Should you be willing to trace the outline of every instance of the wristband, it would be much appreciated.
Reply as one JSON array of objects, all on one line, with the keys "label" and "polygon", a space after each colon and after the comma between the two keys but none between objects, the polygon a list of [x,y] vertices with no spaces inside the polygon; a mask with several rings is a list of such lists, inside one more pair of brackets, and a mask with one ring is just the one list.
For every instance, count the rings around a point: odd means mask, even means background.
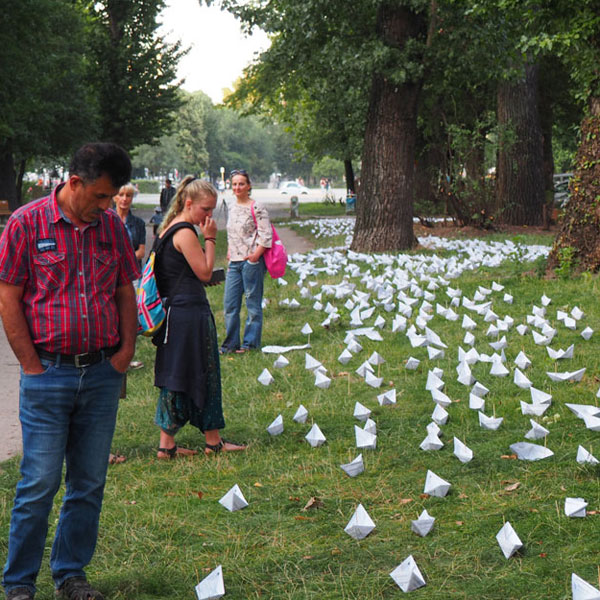
[{"label": "wristband", "polygon": [[205,242],[207,241],[211,241],[216,244],[216,238],[212,237],[207,237],[209,238],[205,238]]}]

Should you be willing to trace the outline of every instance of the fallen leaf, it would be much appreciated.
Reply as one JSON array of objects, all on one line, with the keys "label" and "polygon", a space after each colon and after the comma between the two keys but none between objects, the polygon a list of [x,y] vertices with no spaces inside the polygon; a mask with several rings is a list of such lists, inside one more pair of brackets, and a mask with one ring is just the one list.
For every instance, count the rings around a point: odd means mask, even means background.
[{"label": "fallen leaf", "polygon": [[514,483],[505,487],[504,490],[507,492],[511,492],[517,490],[520,486],[521,485],[518,481]]},{"label": "fallen leaf", "polygon": [[460,493],[458,497],[460,499],[466,499],[469,497],[466,494],[462,493]]},{"label": "fallen leaf", "polygon": [[591,510],[587,511],[587,514],[590,515],[594,515],[599,514],[600,511],[596,510]]},{"label": "fallen leaf", "polygon": [[314,508],[320,508],[324,506],[323,502],[318,498],[316,497],[311,497],[307,503],[302,510],[305,511]]},{"label": "fallen leaf", "polygon": [[331,554],[334,555],[340,555],[342,553],[340,549],[336,548],[335,548],[331,550]]},{"label": "fallen leaf", "polygon": [[462,521],[456,521],[456,523],[455,521],[456,525],[461,526],[465,523]]},{"label": "fallen leaf", "polygon": [[254,487],[258,487],[259,488],[264,486],[259,482],[255,482],[254,485]]},{"label": "fallen leaf", "polygon": [[538,555],[542,558],[546,558],[547,557],[547,553],[541,553]]},{"label": "fallen leaf", "polygon": [[407,504],[413,501],[413,499],[411,498],[402,498],[401,500],[400,498],[399,504],[402,505]]},{"label": "fallen leaf", "polygon": [[290,496],[289,499],[291,501],[298,502],[301,500],[299,499],[301,498],[297,497]]},{"label": "fallen leaf", "polygon": [[514,454],[510,454],[512,455],[501,455],[501,457],[502,459],[517,460],[517,456]]},{"label": "fallen leaf", "polygon": [[302,557],[305,560],[309,560],[313,558],[314,557],[310,555],[306,555]]},{"label": "fallen leaf", "polygon": [[425,493],[421,493],[423,494],[420,494],[420,498],[422,499],[426,499],[430,497],[430,495]]},{"label": "fallen leaf", "polygon": [[561,491],[566,492],[566,488],[565,487],[561,485],[560,487]]},{"label": "fallen leaf", "polygon": [[344,377],[350,375],[348,374],[350,373],[346,372],[343,371],[338,373],[338,377]]},{"label": "fallen leaf", "polygon": [[199,499],[202,499],[203,495],[203,492],[201,491],[197,491],[196,493]]},{"label": "fallen leaf", "polygon": [[294,517],[296,520],[300,520],[311,521],[315,519],[309,517],[298,515],[297,515]]}]

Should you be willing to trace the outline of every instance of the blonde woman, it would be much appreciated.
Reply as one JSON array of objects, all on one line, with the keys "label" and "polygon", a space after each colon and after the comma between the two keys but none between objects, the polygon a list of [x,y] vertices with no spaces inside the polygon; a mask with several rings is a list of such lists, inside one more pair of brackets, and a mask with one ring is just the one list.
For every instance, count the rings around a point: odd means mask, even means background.
[{"label": "blonde woman", "polygon": [[118,194],[113,199],[115,203],[115,210],[123,223],[126,229],[133,247],[138,264],[140,268],[145,255],[146,233],[146,229],[144,221],[140,218],[135,216],[131,211],[131,207],[135,193],[135,188],[130,182],[120,187]]},{"label": "blonde woman", "polygon": [[[189,423],[202,431],[206,439],[205,450],[207,454],[228,451],[245,450],[244,446],[222,440],[219,432],[225,425],[222,408],[220,370],[216,330],[212,313],[205,293],[204,284],[210,281],[214,264],[217,227],[212,215],[217,201],[217,192],[211,183],[189,176],[182,181],[158,231],[155,270],[160,296],[166,299],[168,308],[166,321],[161,333],[154,342],[157,346],[155,369],[155,384],[160,390],[155,420],[161,431],[157,458],[164,459],[194,455],[197,451],[179,447],[175,444],[175,435],[184,424]],[[193,225],[199,226],[205,242],[203,250]]]}]

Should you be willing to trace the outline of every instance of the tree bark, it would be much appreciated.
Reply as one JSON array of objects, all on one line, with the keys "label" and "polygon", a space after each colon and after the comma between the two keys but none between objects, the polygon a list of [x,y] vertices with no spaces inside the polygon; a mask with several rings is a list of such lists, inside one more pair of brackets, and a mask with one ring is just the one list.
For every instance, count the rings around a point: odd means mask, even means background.
[{"label": "tree bark", "polygon": [[346,182],[346,187],[348,192],[355,193],[355,179],[353,167],[351,159],[345,159],[344,163]]},{"label": "tree bark", "polygon": [[16,180],[16,174],[12,149],[10,142],[6,140],[0,147],[0,200],[7,200],[9,204],[9,209],[13,211],[19,207],[19,203],[17,195]]},{"label": "tree bark", "polygon": [[497,192],[498,204],[501,208],[501,219],[505,224],[534,226],[542,223],[543,216],[544,194],[543,146],[538,107],[538,65],[525,64],[524,69],[524,76],[520,81],[500,83],[498,91],[498,123],[504,132],[499,149],[497,171]]},{"label": "tree bark", "polygon": [[[372,82],[366,125],[360,188],[358,196],[356,224],[351,249],[358,251],[384,251],[410,249],[416,242],[413,232],[413,195],[415,151],[417,134],[417,103],[421,85],[420,81],[396,84],[380,73],[375,73]],[[426,20],[424,16],[393,3],[379,5],[377,17],[377,31],[379,36],[387,45],[402,48],[408,41],[426,33]]]},{"label": "tree bark", "polygon": [[600,196],[600,97],[592,97],[589,103],[589,111],[581,126],[581,139],[576,158],[576,166],[573,177],[570,182],[570,198],[566,207],[560,230],[554,242],[548,261],[548,268],[555,268],[563,261],[562,253],[565,248],[574,248],[574,254],[569,259],[573,267],[579,270],[599,271],[600,267],[600,206],[598,200]]}]

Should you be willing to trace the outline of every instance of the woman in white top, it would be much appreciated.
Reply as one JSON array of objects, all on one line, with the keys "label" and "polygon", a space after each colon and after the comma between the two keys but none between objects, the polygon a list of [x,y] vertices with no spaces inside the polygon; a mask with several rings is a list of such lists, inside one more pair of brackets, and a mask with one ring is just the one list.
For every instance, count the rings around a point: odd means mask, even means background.
[{"label": "woman in white top", "polygon": [[[226,336],[221,346],[221,353],[241,353],[260,347],[263,316],[262,311],[263,285],[266,268],[262,254],[272,245],[272,231],[268,213],[265,208],[251,199],[251,181],[247,172],[243,170],[236,170],[231,173],[232,190],[236,198],[236,203],[230,207],[227,225],[229,266],[227,272],[224,295],[224,309]],[[241,345],[240,344],[240,313],[243,295],[246,299],[247,317]]]}]

